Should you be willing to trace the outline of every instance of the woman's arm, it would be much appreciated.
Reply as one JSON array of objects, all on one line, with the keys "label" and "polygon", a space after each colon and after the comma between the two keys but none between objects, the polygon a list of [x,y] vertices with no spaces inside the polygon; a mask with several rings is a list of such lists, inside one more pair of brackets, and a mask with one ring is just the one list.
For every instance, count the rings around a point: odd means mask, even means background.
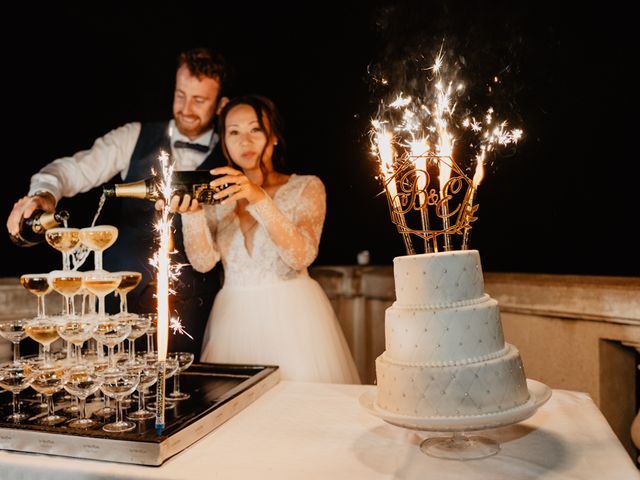
[{"label": "woman's arm", "polygon": [[212,269],[220,259],[220,252],[216,243],[215,238],[217,223],[215,207],[205,205],[195,211],[182,213],[182,229],[185,252],[190,263],[195,270],[199,272],[206,272]]},{"label": "woman's arm", "polygon": [[283,261],[293,269],[300,270],[309,266],[316,258],[326,211],[326,193],[323,183],[319,178],[311,176],[297,198],[293,219],[289,219],[278,209],[273,200],[267,195],[258,202],[248,205],[247,209],[267,232],[273,242],[276,246]]}]

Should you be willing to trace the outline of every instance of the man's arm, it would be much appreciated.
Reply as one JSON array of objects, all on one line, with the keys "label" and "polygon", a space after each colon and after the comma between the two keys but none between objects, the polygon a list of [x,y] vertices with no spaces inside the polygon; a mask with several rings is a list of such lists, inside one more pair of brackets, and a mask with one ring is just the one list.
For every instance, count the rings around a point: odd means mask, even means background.
[{"label": "man's arm", "polygon": [[57,159],[45,166],[39,172],[32,176],[29,194],[16,202],[7,220],[7,228],[10,234],[15,235],[19,230],[19,226],[22,218],[29,218],[34,210],[41,209],[47,211],[54,211],[57,201],[64,197],[71,197],[80,192],[85,192],[107,181],[118,173],[125,175],[128,170],[132,154],[140,132],[141,126],[138,122],[127,124],[114,130],[97,139],[91,149],[79,152],[72,156]]}]

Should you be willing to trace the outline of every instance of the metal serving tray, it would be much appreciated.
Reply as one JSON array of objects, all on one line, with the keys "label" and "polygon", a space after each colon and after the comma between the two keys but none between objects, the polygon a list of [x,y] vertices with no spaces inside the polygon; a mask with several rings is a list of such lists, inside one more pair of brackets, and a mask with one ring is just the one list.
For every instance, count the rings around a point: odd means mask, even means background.
[{"label": "metal serving tray", "polygon": [[[159,466],[167,459],[185,449],[242,410],[279,382],[279,371],[277,366],[261,366],[196,363],[180,374],[180,390],[191,394],[191,398],[177,402],[175,409],[165,411],[165,428],[161,435],[156,434],[154,419],[138,422],[137,430],[115,434],[104,432],[101,428],[82,430],[69,428],[64,424],[56,426],[40,426],[29,420],[21,424],[9,423],[3,420],[11,411],[11,395],[7,392],[0,393],[0,449],[154,466]],[[29,404],[35,403],[30,396],[34,390],[28,388],[19,397],[23,402],[23,410],[37,417],[39,411],[29,409]],[[56,396],[56,412],[70,405]],[[173,388],[172,380],[168,378],[166,386],[167,394]],[[133,410],[137,409],[137,402],[133,402]],[[92,402],[87,402],[89,410]]]}]

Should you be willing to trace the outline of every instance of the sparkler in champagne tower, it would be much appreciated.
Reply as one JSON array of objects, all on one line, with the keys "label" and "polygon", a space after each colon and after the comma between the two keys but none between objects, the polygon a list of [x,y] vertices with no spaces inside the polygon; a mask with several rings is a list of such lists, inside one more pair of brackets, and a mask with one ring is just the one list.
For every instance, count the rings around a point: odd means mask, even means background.
[{"label": "sparkler in champagne tower", "polygon": [[[165,399],[166,377],[166,361],[168,344],[169,324],[169,280],[171,272],[170,265],[170,250],[172,217],[169,206],[169,202],[165,201],[161,214],[161,218],[156,225],[159,237],[159,247],[154,257],[154,262],[157,269],[157,336],[158,370],[155,428],[159,436],[164,429],[165,425]],[[169,162],[169,157],[166,152],[162,152],[160,159],[163,180],[159,183],[159,188],[166,200],[171,198],[170,180],[173,172],[173,167]]]},{"label": "sparkler in champagne tower", "polygon": [[156,225],[159,241],[159,246],[152,261],[157,271],[157,345],[158,367],[157,393],[155,426],[158,435],[162,435],[165,425],[165,394],[167,371],[167,361],[168,337],[170,329],[175,333],[190,335],[185,331],[179,318],[171,318],[169,307],[169,297],[176,293],[171,287],[171,282],[177,278],[182,265],[171,263],[172,245],[171,233],[173,216],[170,211],[169,202],[173,195],[181,193],[179,189],[172,185],[173,167],[166,152],[162,152],[159,158],[162,171],[162,179],[158,184],[158,190],[161,198],[165,200],[159,220]]},{"label": "sparkler in champagne tower", "polygon": [[[470,234],[479,206],[476,201],[477,191],[483,177],[488,155],[495,151],[497,147],[517,142],[522,137],[522,129],[508,129],[508,121],[497,121],[491,106],[481,115],[473,115],[467,107],[461,105],[465,88],[463,83],[448,75],[442,48],[431,67],[419,70],[428,73],[418,82],[425,87],[420,97],[395,92],[388,103],[380,102],[377,117],[371,120],[371,153],[377,157],[392,221],[402,236],[407,256],[415,253],[412,235],[422,239],[425,253],[469,248]],[[388,81],[382,77],[379,82],[388,87]]]}]

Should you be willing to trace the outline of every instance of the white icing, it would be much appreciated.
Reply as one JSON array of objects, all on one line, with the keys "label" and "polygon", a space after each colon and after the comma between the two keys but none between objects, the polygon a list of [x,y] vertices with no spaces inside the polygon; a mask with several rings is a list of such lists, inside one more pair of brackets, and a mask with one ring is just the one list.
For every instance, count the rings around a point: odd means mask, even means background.
[{"label": "white icing", "polygon": [[394,302],[392,306],[398,309],[427,309],[425,308],[434,309],[438,309],[453,308],[465,306],[478,304],[486,301],[491,298],[487,293],[482,296],[477,298],[466,300],[462,300],[457,302],[453,302],[440,304],[420,304],[408,305]]},{"label": "white icing", "polygon": [[479,254],[477,250],[470,250],[403,256],[394,258],[394,274],[397,303],[404,305],[446,305],[462,301],[477,299],[484,295],[484,285]]},{"label": "white icing", "polygon": [[377,387],[376,406],[399,416],[441,418],[487,415],[510,410],[526,403],[529,396],[520,354],[514,346],[505,343],[497,302],[485,293],[479,254],[474,250],[406,256],[394,258],[394,273],[397,301],[386,310],[385,323],[386,352],[376,359]]},{"label": "white icing", "polygon": [[504,341],[497,301],[486,296],[486,300],[481,304],[445,309],[399,309],[393,306],[386,310],[385,321],[385,336],[387,357],[399,362],[416,362],[423,363],[451,361],[456,362],[478,358],[500,351],[504,348]]},{"label": "white icing", "polygon": [[376,369],[378,373],[376,401],[379,407],[394,413],[411,416],[426,417],[453,417],[481,415],[505,411],[526,403],[529,397],[519,351],[509,344],[506,354],[491,360],[456,366],[415,366],[391,364],[383,353],[376,361]]},{"label": "white icing", "polygon": [[385,358],[385,362],[400,366],[434,367],[442,367],[457,366],[470,365],[468,364],[483,362],[506,355],[508,353],[509,347],[505,344],[504,348],[498,351],[490,353],[486,355],[478,357],[471,357],[458,360],[433,361],[431,362],[406,362],[398,361],[389,356],[388,352],[384,352]]}]

